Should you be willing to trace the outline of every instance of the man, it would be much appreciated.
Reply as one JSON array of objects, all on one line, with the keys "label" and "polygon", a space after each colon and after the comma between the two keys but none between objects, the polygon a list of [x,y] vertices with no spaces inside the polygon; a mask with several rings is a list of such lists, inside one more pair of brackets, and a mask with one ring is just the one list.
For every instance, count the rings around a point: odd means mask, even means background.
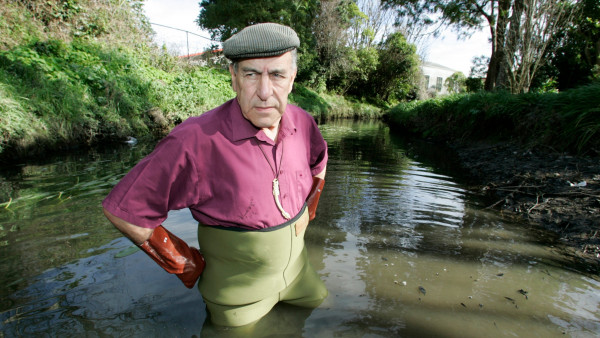
[{"label": "man", "polygon": [[[226,326],[242,326],[259,320],[279,301],[306,307],[317,307],[328,294],[325,286],[309,263],[303,238],[308,222],[313,219],[324,181],[327,158],[327,146],[311,116],[300,108],[286,103],[296,75],[296,50],[300,42],[295,32],[289,27],[269,22],[247,27],[226,41],[223,46],[224,53],[232,62],[229,69],[236,98],[198,117],[190,118],[178,126],[123,178],[103,202],[104,213],[114,225],[168,272],[175,274],[190,289],[197,282],[214,324]],[[200,251],[191,247],[161,226],[169,210],[188,208],[199,223],[198,236]]]}]

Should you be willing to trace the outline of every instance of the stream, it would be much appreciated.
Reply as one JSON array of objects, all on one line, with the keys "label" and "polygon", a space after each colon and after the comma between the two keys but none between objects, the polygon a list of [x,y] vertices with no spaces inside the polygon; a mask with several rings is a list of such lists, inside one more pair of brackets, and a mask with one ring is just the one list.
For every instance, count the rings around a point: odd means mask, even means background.
[{"label": "stream", "polygon": [[[468,191],[451,151],[440,146],[402,138],[380,122],[337,121],[320,125],[330,153],[325,186],[315,218],[305,235],[310,261],[326,284],[330,295],[318,309],[308,310],[281,304],[253,327],[241,330],[218,328],[206,323],[207,313],[199,291],[186,289],[175,276],[168,274],[124,238],[103,216],[100,202],[131,167],[152,150],[153,144],[122,145],[64,154],[0,168],[0,337],[31,336],[161,336],[176,337],[253,336],[344,337],[503,337],[595,337],[600,335],[600,277],[587,271],[563,252],[553,235],[527,224],[510,222],[486,205],[476,193]],[[190,244],[197,247],[196,224],[188,210],[172,211],[163,225]]]}]

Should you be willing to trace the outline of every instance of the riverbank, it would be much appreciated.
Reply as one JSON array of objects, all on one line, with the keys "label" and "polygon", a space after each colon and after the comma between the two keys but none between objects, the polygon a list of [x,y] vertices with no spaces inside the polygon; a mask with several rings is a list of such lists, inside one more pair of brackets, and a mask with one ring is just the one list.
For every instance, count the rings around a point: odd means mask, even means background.
[{"label": "riverbank", "polygon": [[[20,46],[6,51],[0,50],[0,163],[71,149],[124,141],[133,137],[139,139],[151,137],[159,140],[175,126],[191,116],[197,116],[233,98],[235,94],[231,87],[228,70],[221,68],[191,66],[166,54],[154,55],[156,59],[149,58],[137,52],[86,41],[63,42],[57,39]],[[319,121],[340,118],[354,118],[369,119],[382,117],[382,109],[368,104],[331,93],[318,93],[297,82],[289,100],[308,111]]]},{"label": "riverbank", "polygon": [[406,132],[437,141],[468,142],[490,141],[495,142],[512,142],[530,146],[539,145],[567,153],[600,156],[600,90],[600,81],[562,92],[531,92],[523,94],[513,94],[505,92],[483,92],[449,95],[428,100],[405,102],[399,104],[388,111],[386,117],[390,123],[401,128]]},{"label": "riverbank", "polygon": [[386,116],[390,124],[405,133],[437,142],[451,144],[455,149],[466,175],[472,183],[472,190],[482,194],[489,200],[489,208],[499,210],[503,216],[525,219],[531,223],[553,231],[574,256],[593,263],[597,268],[600,262],[600,137],[600,83],[595,83],[559,93],[529,93],[517,95],[503,92],[453,95],[430,100],[402,103],[391,109]]},{"label": "riverbank", "polygon": [[488,208],[499,211],[503,217],[516,218],[527,221],[533,226],[540,226],[555,233],[558,239],[572,256],[589,264],[591,269],[597,271],[600,267],[600,159],[596,157],[573,156],[540,146],[526,147],[508,143],[456,143],[452,145],[470,181],[470,189],[484,196],[489,203]]},{"label": "riverbank", "polygon": [[[13,27],[9,34],[0,34],[0,164],[66,150],[120,142],[133,138],[160,138],[175,126],[191,116],[197,116],[235,97],[226,65],[198,66],[171,55],[151,42],[152,31],[139,4],[115,1],[93,2],[72,7],[48,2],[37,6],[0,0],[0,28]],[[376,118],[382,115],[381,109],[360,101],[348,99],[334,93],[316,92],[297,82],[289,100],[308,110],[320,121],[336,118]]]}]

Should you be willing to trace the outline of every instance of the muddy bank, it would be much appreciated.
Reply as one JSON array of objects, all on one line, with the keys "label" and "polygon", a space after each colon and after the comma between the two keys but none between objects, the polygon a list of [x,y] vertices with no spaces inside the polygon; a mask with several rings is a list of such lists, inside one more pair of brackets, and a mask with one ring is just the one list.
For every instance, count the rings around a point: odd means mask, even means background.
[{"label": "muddy bank", "polygon": [[578,157],[558,153],[549,149],[520,147],[509,144],[477,144],[475,145],[453,145],[464,169],[470,173],[471,188],[487,197],[488,207],[497,210],[505,217],[520,218],[555,232],[570,254],[596,267],[600,266],[600,157]]}]

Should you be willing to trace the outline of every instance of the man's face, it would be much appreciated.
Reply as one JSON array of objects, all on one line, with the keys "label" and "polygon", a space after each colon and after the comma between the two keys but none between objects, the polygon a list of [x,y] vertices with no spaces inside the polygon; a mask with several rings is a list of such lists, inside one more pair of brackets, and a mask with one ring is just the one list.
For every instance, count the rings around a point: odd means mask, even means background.
[{"label": "man's face", "polygon": [[272,130],[276,129],[287,105],[288,95],[291,91],[296,74],[293,65],[291,51],[278,56],[262,58],[247,59],[239,62],[237,72],[230,65],[230,71],[232,78],[232,85],[237,94],[237,99],[240,105],[243,116],[258,128]]}]

